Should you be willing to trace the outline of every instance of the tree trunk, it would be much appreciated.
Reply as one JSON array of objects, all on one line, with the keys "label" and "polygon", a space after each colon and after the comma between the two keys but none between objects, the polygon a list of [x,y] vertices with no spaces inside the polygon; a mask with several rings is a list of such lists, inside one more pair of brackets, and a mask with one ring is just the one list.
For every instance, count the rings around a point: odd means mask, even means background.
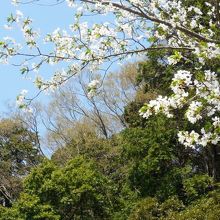
[{"label": "tree trunk", "polygon": [[220,146],[218,145],[213,145],[212,148],[212,173],[213,177],[216,182],[220,182]]}]

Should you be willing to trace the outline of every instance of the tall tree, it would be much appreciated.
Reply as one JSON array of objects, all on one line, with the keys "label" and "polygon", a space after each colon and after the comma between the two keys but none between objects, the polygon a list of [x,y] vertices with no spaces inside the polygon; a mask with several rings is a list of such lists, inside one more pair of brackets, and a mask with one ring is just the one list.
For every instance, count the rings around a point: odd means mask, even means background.
[{"label": "tall tree", "polygon": [[0,186],[0,195],[1,203],[5,206],[10,206],[18,196],[22,188],[21,182],[23,178],[30,172],[31,168],[36,166],[42,160],[42,156],[38,149],[36,145],[35,134],[28,130],[18,121],[13,120],[9,119],[2,119],[0,122],[0,171],[1,175]]}]

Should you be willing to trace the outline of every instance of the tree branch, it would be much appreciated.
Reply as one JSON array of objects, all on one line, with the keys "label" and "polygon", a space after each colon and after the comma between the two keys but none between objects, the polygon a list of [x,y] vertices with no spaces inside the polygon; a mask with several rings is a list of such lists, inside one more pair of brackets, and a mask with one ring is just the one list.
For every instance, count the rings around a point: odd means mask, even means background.
[{"label": "tree branch", "polygon": [[[211,39],[197,33],[182,26],[176,25],[174,28],[173,26],[170,22],[164,21],[160,19],[145,13],[134,10],[121,4],[117,3],[113,3],[104,1],[100,1],[101,4],[106,5],[110,5],[110,4],[115,7],[131,13],[141,17],[157,23],[162,24],[180,31],[191,37],[193,37],[197,39],[205,42],[216,43],[220,44],[220,40],[217,40]],[[90,0],[82,0],[80,1],[88,3],[92,4],[94,4],[97,2]]]}]

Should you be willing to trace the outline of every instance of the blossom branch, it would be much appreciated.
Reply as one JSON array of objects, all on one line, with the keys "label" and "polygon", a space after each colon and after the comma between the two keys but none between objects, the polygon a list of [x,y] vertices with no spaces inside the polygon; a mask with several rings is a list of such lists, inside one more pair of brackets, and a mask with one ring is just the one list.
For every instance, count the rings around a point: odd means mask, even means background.
[{"label": "blossom branch", "polygon": [[[117,8],[131,13],[132,14],[136,15],[149,20],[155,22],[159,24],[163,24],[169,27],[174,28],[177,30],[178,30],[189,36],[205,42],[215,43],[220,44],[220,40],[216,40],[208,38],[189,29],[188,29],[185,27],[178,25],[172,26],[174,25],[167,21],[165,21],[145,13],[140,9],[140,11],[133,10],[132,8],[127,7],[121,3],[121,4],[113,2],[100,1],[101,4],[104,5],[111,5]],[[92,4],[98,3],[96,1],[88,0],[82,0],[80,1]]]}]

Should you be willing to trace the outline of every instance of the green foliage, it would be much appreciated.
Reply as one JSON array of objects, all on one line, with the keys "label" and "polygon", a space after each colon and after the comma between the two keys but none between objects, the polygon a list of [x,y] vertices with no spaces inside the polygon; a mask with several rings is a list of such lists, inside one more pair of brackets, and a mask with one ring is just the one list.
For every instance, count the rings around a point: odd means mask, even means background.
[{"label": "green foliage", "polygon": [[220,219],[220,195],[219,191],[213,191],[213,192],[202,198],[196,201],[188,207],[183,205],[183,203],[176,197],[172,197],[160,204],[157,199],[153,198],[146,198],[137,203],[137,204],[129,217],[130,220],[154,220],[152,219],[164,220],[216,220]]},{"label": "green foliage", "polygon": [[139,192],[141,196],[153,196],[157,195],[163,200],[167,198],[168,196],[176,194],[181,183],[181,176],[179,171],[175,168],[177,165],[179,151],[181,151],[181,148],[176,148],[178,145],[176,138],[176,130],[172,126],[172,122],[168,122],[162,117],[155,119],[148,123],[149,126],[144,129],[138,128],[131,128],[126,130],[122,132],[123,144],[123,157],[127,160],[131,161],[129,167],[129,174],[128,178],[131,188],[135,189]]},{"label": "green foliage", "polygon": [[[122,184],[125,184],[121,186],[121,189],[120,189],[119,189],[117,194],[115,194],[117,205],[113,211],[112,217],[109,219],[116,220],[127,220],[129,215],[130,215],[131,211],[134,207],[139,199],[138,193],[131,189],[129,185],[125,183]],[[118,187],[120,188],[120,186]]]},{"label": "green foliage", "polygon": [[172,215],[181,211],[184,209],[184,205],[183,204],[178,198],[174,196],[175,197],[171,197],[165,201],[166,202],[161,203],[155,198],[150,197],[143,199],[139,202],[136,205],[134,209],[129,217],[129,220],[145,220],[162,219],[166,219],[166,217]]},{"label": "green foliage", "polygon": [[170,213],[168,216],[168,217],[162,219],[171,220],[177,220],[175,219],[182,220],[216,220],[220,219],[220,195],[219,191],[215,191],[211,193],[195,202],[184,210],[180,212]]},{"label": "green foliage", "polygon": [[164,216],[166,216],[170,215],[170,213],[177,213],[183,210],[185,207],[183,203],[177,196],[172,196],[174,197],[171,197],[161,204],[160,205],[160,217],[161,215],[163,219]]},{"label": "green foliage", "polygon": [[102,219],[110,216],[112,207],[111,200],[112,193],[114,190],[113,186],[109,180],[96,170],[94,163],[81,157],[78,157],[68,162],[68,163],[65,167],[59,168],[50,161],[47,161],[33,171],[26,179],[24,184],[25,192],[14,206],[24,219]]},{"label": "green foliage", "polygon": [[40,154],[34,145],[35,144],[34,135],[24,127],[19,122],[8,119],[0,121],[0,137],[1,153],[0,157],[3,162],[1,165],[2,169],[8,170],[11,174],[16,175],[23,175],[27,173],[33,165],[38,164],[41,158]]},{"label": "green foliage", "polygon": [[193,200],[197,199],[202,196],[204,195],[210,190],[214,187],[213,179],[210,176],[206,175],[201,175],[197,174],[199,175],[195,175],[190,178],[184,180],[183,185],[184,185],[184,189],[186,193],[187,197],[187,199],[189,202]]},{"label": "green foliage", "polygon": [[13,208],[7,208],[1,207],[0,210],[0,220],[25,220],[36,219],[41,220],[45,219],[50,220],[59,220],[60,216],[56,214],[55,213],[50,205],[46,204],[42,204],[39,198],[35,195],[29,195],[25,193],[22,193],[19,200],[14,204]]},{"label": "green foliage", "polygon": [[124,113],[124,117],[126,122],[129,126],[130,127],[145,127],[146,125],[146,120],[138,114],[139,110],[140,110],[144,103],[143,101],[141,102],[140,100],[139,102],[135,101],[130,103],[125,107]]},{"label": "green foliage", "polygon": [[169,85],[171,81],[173,68],[167,65],[166,58],[165,60],[165,55],[171,55],[170,52],[164,51],[160,50],[162,51],[156,51],[148,52],[148,55],[147,60],[139,64],[139,71],[138,69],[139,74],[137,77],[137,81],[139,84],[143,83],[144,85],[144,91],[146,92],[150,92],[154,91],[166,93],[169,89]]},{"label": "green foliage", "polygon": [[159,216],[159,212],[158,207],[159,209],[159,204],[156,198],[151,198],[149,197],[144,199],[138,203],[137,204],[132,213],[129,217],[129,220],[148,220],[153,219],[151,220],[158,219],[157,217]]},{"label": "green foliage", "polygon": [[8,208],[1,206],[0,207],[0,220],[24,220],[19,214],[18,210],[15,208]]},{"label": "green foliage", "polygon": [[17,198],[19,194],[22,189],[21,180],[23,176],[27,175],[32,167],[40,163],[42,156],[39,151],[36,145],[35,135],[21,124],[21,123],[15,120],[8,119],[0,120],[0,174],[3,178],[0,179],[0,184],[1,188],[0,195],[0,202],[6,206],[10,206],[13,201]]},{"label": "green foliage", "polygon": [[18,201],[15,205],[15,210],[16,208],[18,212],[22,219],[27,220],[32,219],[36,219],[40,220],[44,219],[51,220],[59,220],[60,218],[61,217],[57,214],[56,214],[51,205],[42,203],[40,199],[40,198],[35,195],[30,195],[26,193],[23,193]]}]

